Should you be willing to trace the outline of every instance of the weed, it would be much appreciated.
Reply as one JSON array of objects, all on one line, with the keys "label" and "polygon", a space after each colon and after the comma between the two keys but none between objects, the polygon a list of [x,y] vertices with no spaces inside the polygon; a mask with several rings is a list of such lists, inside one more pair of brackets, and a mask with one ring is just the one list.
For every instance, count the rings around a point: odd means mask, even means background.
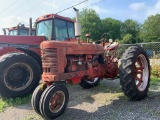
[{"label": "weed", "polygon": [[43,118],[39,115],[36,116],[32,114],[31,114],[26,117],[21,120],[43,120]]},{"label": "weed", "polygon": [[160,76],[160,65],[153,64],[151,68],[151,73],[153,77],[155,77],[159,78]]},{"label": "weed", "polygon": [[0,98],[0,112],[3,112],[6,107],[11,107],[11,106],[24,104],[30,101],[31,97],[31,95],[29,95],[27,96],[22,98],[18,97],[14,99],[10,98],[11,99],[3,100],[4,99]]},{"label": "weed", "polygon": [[160,78],[154,77],[152,75],[151,79],[150,83],[152,84],[150,85],[156,86],[160,86]]}]

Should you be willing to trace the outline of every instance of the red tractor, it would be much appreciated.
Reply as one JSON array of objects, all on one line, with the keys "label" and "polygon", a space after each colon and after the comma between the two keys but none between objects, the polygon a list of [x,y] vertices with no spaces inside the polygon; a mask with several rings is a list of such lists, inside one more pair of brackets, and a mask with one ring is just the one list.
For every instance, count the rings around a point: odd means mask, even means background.
[{"label": "red tractor", "polygon": [[[69,94],[67,88],[60,83],[65,82],[71,84],[79,84],[83,88],[90,88],[98,85],[99,82],[103,79],[111,78],[112,79],[120,77],[120,83],[122,87],[123,93],[127,96],[132,100],[140,100],[146,97],[148,91],[150,80],[150,67],[149,60],[145,51],[141,47],[137,46],[133,46],[127,49],[122,58],[121,61],[120,69],[118,69],[118,65],[119,57],[116,56],[116,52],[118,47],[118,42],[112,43],[112,41],[105,43],[105,39],[101,38],[101,44],[95,44],[89,43],[89,38],[87,38],[87,43],[80,42],[80,37],[81,33],[79,29],[80,25],[78,21],[78,11],[79,10],[75,9],[77,14],[75,25],[75,30],[73,30],[73,27],[67,31],[63,30],[64,33],[68,33],[73,36],[72,31],[75,31],[75,35],[77,40],[75,41],[70,39],[72,37],[64,35],[68,39],[64,40],[60,38],[49,38],[53,34],[59,34],[58,29],[63,27],[64,22],[60,21],[55,21],[55,19],[49,19],[47,18],[37,24],[44,26],[47,30],[42,30],[37,27],[38,31],[45,35],[46,39],[52,39],[52,41],[45,41],[40,44],[41,50],[42,66],[43,70],[42,79],[43,83],[38,86],[33,93],[31,102],[34,110],[45,118],[48,119],[52,119],[56,118],[62,114],[66,108],[69,98]],[[58,26],[53,25],[53,23],[56,23]],[[66,26],[74,26],[73,25],[68,25]],[[89,37],[88,33],[86,37]]]},{"label": "red tractor", "polygon": [[[18,36],[16,35],[25,36],[29,36],[29,27],[25,27],[25,26],[26,25],[22,24],[14,27],[9,28],[5,28],[3,29],[4,35],[11,35],[16,36],[14,35]],[[34,28],[32,28],[32,35],[35,36],[35,32],[36,32]]]},{"label": "red tractor", "polygon": [[23,24],[18,24],[17,26],[9,28],[4,28],[2,29],[4,33],[4,35],[11,35],[16,36],[14,35],[18,36],[16,35],[25,36],[30,36],[28,35],[32,36],[30,35],[35,36],[35,34],[36,30],[33,28],[32,27],[32,20],[30,17],[29,21],[30,23],[30,27],[25,27],[25,25]]},{"label": "red tractor", "polygon": [[41,17],[36,20],[36,36],[24,36],[20,35],[16,36],[11,35],[0,35],[0,88],[0,93],[1,97],[6,98],[13,98],[23,96],[25,96],[33,91],[38,84],[41,78],[42,70],[41,65],[42,67],[40,52],[40,44],[42,41],[59,40],[64,41],[64,40],[68,41],[68,40],[72,41],[75,37],[74,32],[74,21],[68,18],[64,17],[54,14],[48,14],[50,15],[45,15]]}]

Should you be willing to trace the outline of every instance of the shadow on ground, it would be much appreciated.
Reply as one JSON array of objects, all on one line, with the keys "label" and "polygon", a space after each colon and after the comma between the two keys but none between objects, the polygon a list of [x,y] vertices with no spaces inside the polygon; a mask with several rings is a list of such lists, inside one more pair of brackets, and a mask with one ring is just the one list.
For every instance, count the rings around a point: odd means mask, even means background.
[{"label": "shadow on ground", "polygon": [[[159,120],[160,118],[160,107],[159,103],[160,99],[160,95],[159,86],[153,87],[151,87],[151,89],[149,93],[147,98],[141,101],[133,102],[134,101],[129,101],[128,99],[123,93],[119,84],[119,80],[109,81],[103,80],[98,86],[90,89],[83,89],[78,85],[67,85],[68,91],[69,89],[70,98],[68,106],[64,113],[59,117],[55,120]],[[22,106],[17,106],[18,109],[31,111],[33,115],[33,120],[43,120],[43,118],[42,118],[33,112],[30,103],[29,103]],[[31,120],[28,118],[24,120]]]},{"label": "shadow on ground", "polygon": [[160,107],[159,103],[160,99],[160,93],[158,92],[150,92],[150,95],[145,99],[141,101],[137,101],[137,102],[130,101],[123,96],[122,96],[115,100],[110,101],[110,103],[105,103],[107,104],[99,107],[98,107],[96,111],[92,112],[88,112],[87,110],[83,109],[74,108],[70,107],[66,109],[65,113],[55,120],[159,120],[160,118]]},{"label": "shadow on ground", "polygon": [[[68,107],[63,115],[62,115],[58,118],[55,120],[125,120],[159,120],[160,118],[160,93],[158,90],[154,90],[152,86],[152,88],[149,92],[147,97],[143,100],[139,101],[131,101],[122,93],[121,88],[119,84],[119,80],[117,81],[103,81],[100,85],[95,88],[94,88],[87,90],[82,90],[77,86],[74,87],[76,88],[69,88],[71,96],[70,97],[70,101]],[[101,94],[99,97],[95,97],[95,96]]]}]

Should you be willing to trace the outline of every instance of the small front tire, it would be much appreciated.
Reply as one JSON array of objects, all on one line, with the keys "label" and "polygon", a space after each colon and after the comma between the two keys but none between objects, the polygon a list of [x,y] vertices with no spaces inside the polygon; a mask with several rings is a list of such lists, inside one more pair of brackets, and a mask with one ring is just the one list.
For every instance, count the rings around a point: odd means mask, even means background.
[{"label": "small front tire", "polygon": [[35,111],[37,114],[41,114],[40,111],[39,107],[39,103],[41,96],[43,92],[47,87],[46,84],[41,84],[38,86],[37,87],[34,91],[32,95],[31,102],[32,107]]},{"label": "small front tire", "polygon": [[65,110],[67,106],[69,98],[69,94],[67,88],[63,85],[50,85],[52,86],[47,87],[43,93],[41,97],[39,107],[40,105],[40,111],[43,117],[47,119],[54,119],[60,116]]}]

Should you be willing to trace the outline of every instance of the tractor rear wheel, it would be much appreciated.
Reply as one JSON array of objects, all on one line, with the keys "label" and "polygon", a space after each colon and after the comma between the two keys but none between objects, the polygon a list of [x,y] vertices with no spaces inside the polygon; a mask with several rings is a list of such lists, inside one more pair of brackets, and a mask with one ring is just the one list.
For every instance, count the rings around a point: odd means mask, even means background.
[{"label": "tractor rear wheel", "polygon": [[122,87],[122,89],[125,95],[129,97],[132,100],[139,100],[143,99],[147,96],[148,88],[149,90],[150,78],[150,65],[148,57],[146,53],[143,48],[142,48],[138,46],[132,46],[128,48],[123,55],[122,60],[121,58],[120,73],[120,83]]},{"label": "tractor rear wheel", "polygon": [[96,77],[96,79],[95,77],[93,81],[88,79],[87,80],[85,76],[84,78],[82,78],[80,85],[82,88],[87,89],[94,87],[98,85],[100,81],[100,78]]},{"label": "tractor rear wheel", "polygon": [[39,108],[40,106],[40,111],[43,117],[47,119],[54,119],[61,115],[65,110],[67,106],[69,98],[69,94],[67,89],[64,85],[60,85],[56,84],[58,85],[52,85],[46,88],[44,92],[42,94],[40,101]]},{"label": "tractor rear wheel", "polygon": [[18,97],[25,96],[32,92],[38,84],[40,79],[41,72],[40,67],[36,60],[30,56],[24,53],[9,53],[0,57],[0,93],[1,97],[6,98],[13,98]]}]

